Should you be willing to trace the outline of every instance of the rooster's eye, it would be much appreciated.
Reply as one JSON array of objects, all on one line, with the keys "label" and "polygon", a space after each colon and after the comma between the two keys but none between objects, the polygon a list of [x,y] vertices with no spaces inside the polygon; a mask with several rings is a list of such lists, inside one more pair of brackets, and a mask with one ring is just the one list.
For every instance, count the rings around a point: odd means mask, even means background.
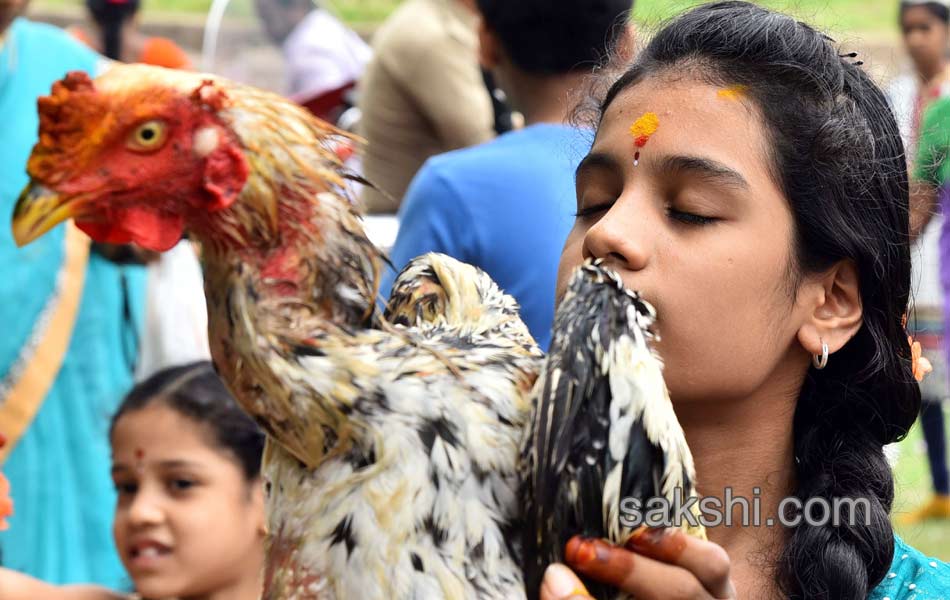
[{"label": "rooster's eye", "polygon": [[165,125],[162,121],[152,120],[144,123],[136,128],[132,134],[129,141],[129,147],[134,150],[143,151],[148,151],[158,149],[164,140],[165,134]]}]

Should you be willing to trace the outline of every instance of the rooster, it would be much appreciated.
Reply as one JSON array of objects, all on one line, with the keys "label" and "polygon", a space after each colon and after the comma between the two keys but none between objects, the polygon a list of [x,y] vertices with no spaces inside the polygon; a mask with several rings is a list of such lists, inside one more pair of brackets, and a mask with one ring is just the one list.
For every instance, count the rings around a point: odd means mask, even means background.
[{"label": "rooster", "polygon": [[15,209],[14,237],[23,244],[69,216],[96,241],[137,244],[156,251],[169,249],[188,231],[201,243],[212,355],[221,376],[246,411],[258,420],[269,436],[263,464],[269,531],[263,598],[512,598],[522,594],[520,570],[508,546],[516,510],[518,448],[542,355],[518,315],[517,305],[483,274],[469,266],[435,255],[418,259],[398,278],[386,320],[374,313],[381,256],[363,233],[359,216],[344,187],[346,173],[333,149],[341,133],[277,96],[204,75],[118,64],[95,81],[73,72],[40,101],[41,134],[27,167],[34,182]]},{"label": "rooster", "polygon": [[[656,312],[640,295],[625,288],[618,275],[597,261],[588,261],[576,271],[557,310],[550,352],[535,389],[536,403],[524,446],[522,504],[526,508],[523,551],[524,575],[529,597],[536,597],[546,565],[561,560],[567,539],[579,534],[623,546],[639,528],[636,521],[648,512],[650,498],[690,507],[691,518],[678,524],[690,535],[706,539],[697,505],[688,501],[696,496],[694,463],[682,430],[676,418],[662,374],[660,358],[651,350],[650,343],[659,340],[654,331]],[[614,598],[613,592],[588,581],[588,591],[598,599]]]},{"label": "rooster", "polygon": [[[521,462],[521,447],[531,423],[535,381],[544,373],[539,416],[529,440],[571,433],[561,428],[562,415],[548,407],[583,401],[573,387],[562,388],[518,315],[518,306],[482,271],[435,253],[414,259],[397,278],[384,315],[376,309],[377,282],[384,257],[367,239],[347,188],[348,174],[333,149],[345,135],[277,96],[211,76],[146,67],[117,65],[95,81],[73,72],[39,100],[40,138],[27,165],[31,180],[14,210],[14,238],[22,246],[69,217],[96,241],[135,244],[160,252],[173,246],[186,230],[201,244],[209,319],[209,338],[216,367],[241,405],[269,434],[263,465],[269,532],[263,594],[264,599],[435,598],[524,599],[520,548],[524,511],[518,496],[526,465],[544,472],[561,466],[537,455],[548,447],[532,443],[534,461]],[[588,365],[563,362],[583,333],[573,329],[547,361],[573,378],[625,378],[635,388],[641,373],[625,368],[619,353],[598,372],[573,372]],[[651,470],[651,465],[625,464],[622,484],[589,491],[592,498],[606,492],[605,505],[617,505],[629,468]],[[615,335],[642,345],[647,338],[627,335],[644,322],[631,319],[593,344],[604,344]],[[547,559],[557,534],[523,556],[529,567]],[[612,437],[611,460],[655,460],[655,454],[640,452],[617,458]],[[530,526],[550,527],[550,511],[545,507]],[[544,494],[558,487],[534,475],[535,489]],[[648,392],[668,403],[658,389],[656,375]],[[572,469],[547,475],[576,477]],[[583,318],[577,301],[566,306]],[[601,461],[607,448],[591,448]],[[555,501],[581,501],[561,494]],[[573,319],[559,310],[559,322]]]}]

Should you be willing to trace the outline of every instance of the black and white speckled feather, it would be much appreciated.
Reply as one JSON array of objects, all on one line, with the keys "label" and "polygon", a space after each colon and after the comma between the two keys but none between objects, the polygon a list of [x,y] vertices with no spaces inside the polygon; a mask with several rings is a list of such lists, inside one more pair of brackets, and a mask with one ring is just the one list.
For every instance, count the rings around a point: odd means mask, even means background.
[{"label": "black and white speckled feather", "polygon": [[309,469],[281,444],[269,443],[263,466],[271,540],[264,599],[490,599],[505,600],[525,597],[512,531],[518,518],[519,446],[530,412],[531,393],[543,356],[518,315],[518,305],[479,270],[442,255],[430,254],[415,260],[397,279],[391,306],[384,319],[396,323],[379,329],[348,329],[321,319],[297,318],[292,329],[281,329],[267,315],[288,314],[247,293],[233,293],[228,313],[243,317],[232,332],[235,347],[257,346],[258,352],[243,351],[243,360],[266,360],[266,365],[245,365],[241,371],[250,375],[268,404],[303,407],[322,433],[323,452]]},{"label": "black and white speckled feather", "polygon": [[[636,293],[626,289],[617,275],[597,262],[588,262],[577,270],[556,315],[552,345],[536,388],[536,406],[524,448],[525,486],[522,490],[522,502],[527,508],[524,547],[525,580],[529,598],[537,594],[545,566],[561,559],[564,545],[574,535],[602,538],[619,545],[634,532],[621,524],[620,506],[624,497],[637,499],[687,497],[694,495],[694,465],[663,380],[661,362],[648,345],[654,339],[655,310]],[[590,585],[590,591],[598,598],[611,598],[611,594],[600,586]],[[702,530],[690,532],[703,536]]]}]

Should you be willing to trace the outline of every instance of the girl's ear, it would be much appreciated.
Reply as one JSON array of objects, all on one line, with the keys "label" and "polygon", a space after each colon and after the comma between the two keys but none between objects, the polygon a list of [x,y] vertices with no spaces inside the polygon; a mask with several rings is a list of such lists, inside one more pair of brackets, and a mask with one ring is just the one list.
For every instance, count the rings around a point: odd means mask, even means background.
[{"label": "girl's ear", "polygon": [[262,477],[258,477],[251,485],[251,496],[250,500],[255,517],[256,523],[256,529],[260,536],[265,538],[268,533],[265,504],[264,482]]},{"label": "girl's ear", "polygon": [[822,343],[827,344],[830,355],[842,348],[859,330],[863,321],[863,309],[858,272],[854,262],[850,260],[843,260],[822,275],[805,284],[805,289],[800,292],[800,298],[810,305],[810,313],[798,331],[799,342],[812,355],[822,355]]}]

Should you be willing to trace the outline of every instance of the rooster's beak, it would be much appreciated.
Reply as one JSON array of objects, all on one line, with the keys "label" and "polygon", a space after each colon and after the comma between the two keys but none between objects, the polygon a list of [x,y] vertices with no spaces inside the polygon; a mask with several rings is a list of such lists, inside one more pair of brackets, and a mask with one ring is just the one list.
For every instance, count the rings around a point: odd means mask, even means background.
[{"label": "rooster's beak", "polygon": [[21,247],[35,240],[60,223],[75,215],[76,203],[37,183],[31,182],[20,195],[14,210],[12,226],[14,239],[17,245]]}]

